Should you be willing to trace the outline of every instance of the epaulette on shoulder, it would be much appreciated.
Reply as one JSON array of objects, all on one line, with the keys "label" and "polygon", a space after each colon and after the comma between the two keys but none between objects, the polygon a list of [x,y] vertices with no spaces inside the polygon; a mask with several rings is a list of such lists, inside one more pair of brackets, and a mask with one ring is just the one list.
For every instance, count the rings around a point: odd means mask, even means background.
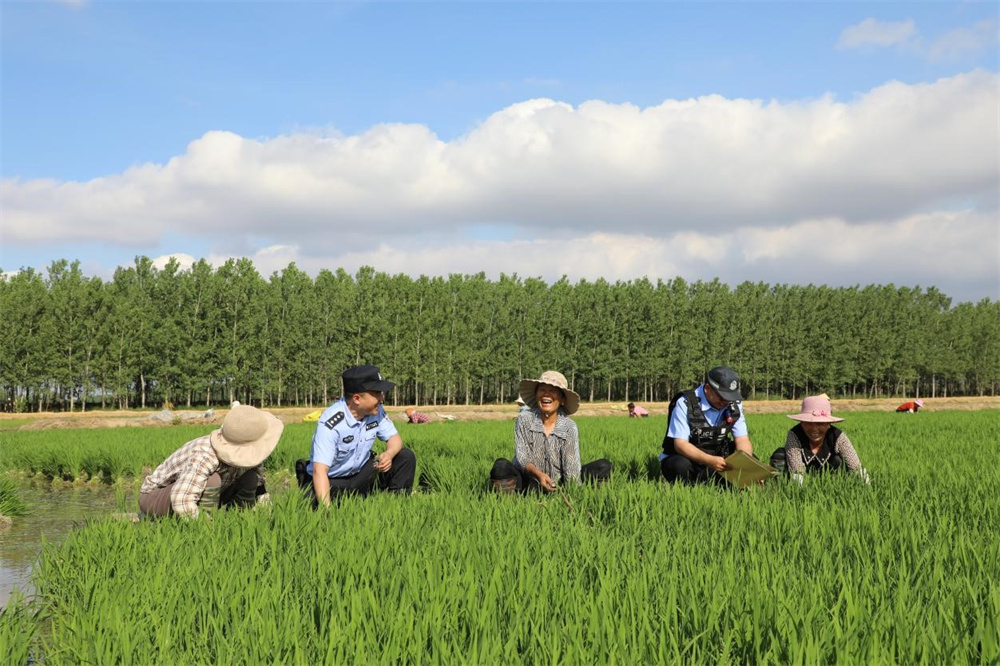
[{"label": "epaulette on shoulder", "polygon": [[338,424],[344,420],[345,414],[341,411],[337,411],[328,419],[323,423],[328,429],[333,430]]}]

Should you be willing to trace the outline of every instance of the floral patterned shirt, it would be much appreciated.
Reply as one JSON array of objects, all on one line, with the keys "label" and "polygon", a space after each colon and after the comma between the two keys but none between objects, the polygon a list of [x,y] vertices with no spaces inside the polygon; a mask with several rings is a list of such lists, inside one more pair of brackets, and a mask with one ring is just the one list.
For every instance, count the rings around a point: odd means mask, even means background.
[{"label": "floral patterned shirt", "polygon": [[[794,429],[790,429],[787,435],[785,447],[788,473],[801,475],[805,473],[807,464],[815,457],[808,443],[799,439]],[[840,455],[848,471],[861,475],[867,481],[867,474],[861,465],[860,459],[846,433],[841,432],[837,438],[832,453]],[[818,452],[823,454],[823,448]]]}]

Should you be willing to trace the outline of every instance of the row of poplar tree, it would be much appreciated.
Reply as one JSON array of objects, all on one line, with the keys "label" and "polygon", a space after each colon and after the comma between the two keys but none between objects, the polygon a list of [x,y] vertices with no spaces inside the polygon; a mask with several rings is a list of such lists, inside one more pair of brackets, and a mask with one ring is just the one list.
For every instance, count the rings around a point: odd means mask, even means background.
[{"label": "row of poplar tree", "polygon": [[742,375],[747,399],[796,398],[820,391],[836,396],[936,396],[997,394],[1000,377],[1000,301],[955,304],[939,290],[877,285],[837,288],[744,282],[734,288],[718,281],[555,281],[504,275],[494,282],[482,274],[416,278],[361,268],[357,273],[323,270],[314,279],[293,264],[265,279],[248,259],[231,260],[215,269],[203,260],[184,270],[174,261],[159,270],[148,257],[137,257],[132,266],[119,268],[110,281],[83,275],[78,262],[54,261],[44,274],[28,268],[0,279],[0,387],[11,410],[153,407],[228,404],[233,400],[268,406],[319,406],[339,396],[341,370],[356,363],[375,363],[398,387],[387,399],[392,404],[478,404],[513,400],[520,380],[555,368],[585,400],[662,400],[697,382],[712,365],[729,364]]}]

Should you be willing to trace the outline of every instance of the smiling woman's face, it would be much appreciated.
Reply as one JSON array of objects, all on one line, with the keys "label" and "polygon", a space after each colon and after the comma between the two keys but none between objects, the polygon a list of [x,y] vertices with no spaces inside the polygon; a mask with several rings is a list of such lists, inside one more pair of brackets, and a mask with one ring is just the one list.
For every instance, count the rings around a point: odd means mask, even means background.
[{"label": "smiling woman's face", "polygon": [[809,439],[811,444],[815,446],[822,443],[826,434],[830,427],[831,423],[802,422],[802,426],[803,430]]},{"label": "smiling woman's face", "polygon": [[561,388],[546,384],[538,384],[536,391],[536,397],[538,406],[543,415],[548,416],[556,412],[564,402],[564,396]]}]

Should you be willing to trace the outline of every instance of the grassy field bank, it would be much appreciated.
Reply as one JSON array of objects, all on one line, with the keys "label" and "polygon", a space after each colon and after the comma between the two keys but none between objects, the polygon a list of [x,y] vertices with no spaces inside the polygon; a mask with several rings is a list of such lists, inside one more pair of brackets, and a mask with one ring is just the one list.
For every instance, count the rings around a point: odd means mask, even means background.
[{"label": "grassy field bank", "polygon": [[[664,425],[662,419],[579,418],[584,461],[605,456],[617,465],[612,482],[600,488],[570,487],[566,497],[497,497],[483,491],[492,458],[511,454],[511,421],[400,427],[406,443],[418,453],[422,490],[409,498],[379,496],[348,500],[329,512],[312,512],[294,492],[279,493],[272,508],[218,515],[213,521],[132,523],[93,521],[44,553],[35,577],[36,599],[11,605],[0,616],[0,652],[23,664],[35,650],[47,664],[192,663],[578,664],[583,663],[996,663],[1000,658],[1000,508],[1000,469],[996,464],[997,410],[919,414],[853,413],[844,425],[873,478],[869,487],[850,477],[809,479],[804,487],[778,482],[744,492],[667,486],[650,478]],[[5,433],[0,467],[45,477],[129,479],[208,427],[180,426],[169,428]],[[750,417],[751,435],[762,458],[779,445],[792,422],[777,414]],[[289,425],[270,466],[282,471],[308,452],[311,425]]]},{"label": "grassy field bank", "polygon": [[[179,423],[219,426],[228,408],[215,408],[209,417],[204,417],[205,409],[198,407],[188,408],[180,407],[171,412],[176,418],[163,419],[160,406],[150,409],[69,411],[20,414],[0,413],[0,433],[9,430],[36,430],[131,427],[136,426],[158,428],[175,426]],[[448,415],[458,421],[507,420],[514,418],[517,412],[516,404],[465,405],[386,405],[387,413],[396,421],[404,421],[404,408],[411,406],[429,414],[432,419],[442,420],[439,415]],[[924,398],[925,406],[924,413],[956,410],[973,411],[988,409],[1000,409],[1000,396],[968,396],[970,397]],[[848,412],[878,412],[891,413],[905,398],[838,398],[834,400],[834,409],[841,415]],[[743,401],[747,413],[755,415],[797,413],[802,400],[784,400],[773,399]],[[582,402],[577,416],[607,416],[628,417],[626,402]],[[288,424],[301,422],[304,416],[326,405],[306,407],[265,407]],[[665,417],[669,402],[640,402],[650,411],[652,418]]]}]

